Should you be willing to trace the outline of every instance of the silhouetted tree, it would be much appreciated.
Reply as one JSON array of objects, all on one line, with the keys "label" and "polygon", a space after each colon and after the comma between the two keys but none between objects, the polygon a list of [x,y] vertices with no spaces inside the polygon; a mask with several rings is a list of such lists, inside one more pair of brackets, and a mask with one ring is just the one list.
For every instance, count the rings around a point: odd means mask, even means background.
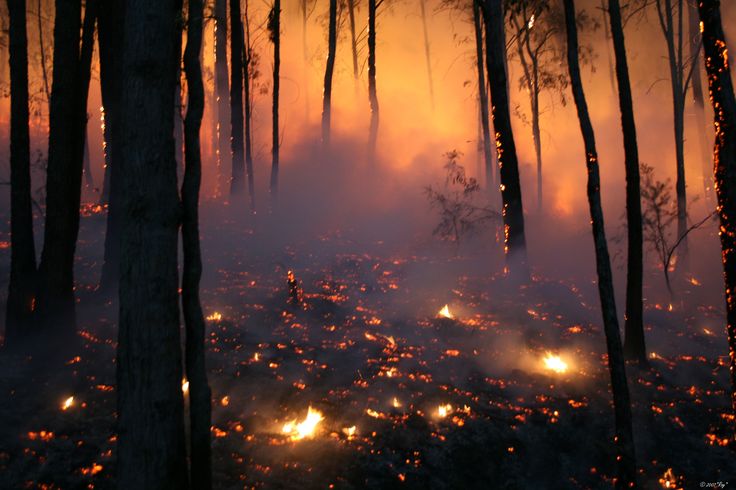
[{"label": "silhouetted tree", "polygon": [[490,190],[495,183],[495,172],[491,149],[491,141],[489,116],[488,93],[484,71],[483,31],[480,6],[473,0],[472,3],[476,53],[476,60],[478,79],[478,91],[480,110],[480,117],[482,132],[482,146],[485,166],[486,186]]},{"label": "silhouetted tree", "polygon": [[368,36],[367,40],[368,46],[368,82],[369,102],[371,114],[369,133],[368,156],[369,161],[373,162],[375,158],[379,118],[379,104],[377,95],[376,76],[376,20],[378,7],[382,4],[383,0],[368,0]]},{"label": "silhouetted tree", "polygon": [[105,152],[107,163],[104,176],[108,181],[108,204],[103,266],[100,281],[100,289],[109,294],[115,294],[118,284],[120,265],[120,228],[121,178],[119,166],[120,116],[120,91],[122,36],[122,21],[125,8],[123,0],[107,0],[104,8],[100,9],[98,25],[98,38],[100,65],[100,79],[101,93],[104,110],[105,136]]},{"label": "silhouetted tree", "polygon": [[231,132],[232,172],[232,177],[230,191],[231,197],[241,194],[244,189],[244,180],[245,168],[244,164],[243,119],[243,67],[242,48],[243,44],[241,18],[240,0],[230,0],[231,69],[230,92]]},{"label": "silhouetted tree", "polygon": [[353,68],[353,74],[356,81],[357,81],[359,76],[358,71],[358,53],[356,37],[355,11],[356,9],[356,0],[347,0],[348,11],[349,15],[350,28],[351,42],[351,48]]},{"label": "silhouetted tree", "polygon": [[496,137],[497,159],[499,163],[505,243],[506,267],[512,276],[523,281],[529,279],[522,199],[517,156],[510,116],[505,63],[504,16],[502,0],[476,0],[482,8],[486,35],[486,62],[491,95],[491,111]]},{"label": "silhouetted tree", "polygon": [[122,183],[122,214],[119,333],[117,353],[118,488],[165,488],[188,489],[188,484],[184,429],[177,265],[177,242],[181,208],[178,196],[174,139],[174,95],[177,74],[175,40],[179,15],[175,0],[128,0],[126,6],[122,39],[120,164]]},{"label": "silhouetted tree", "polygon": [[274,48],[272,107],[272,163],[270,183],[270,190],[272,206],[277,202],[278,194],[279,152],[279,119],[280,53],[280,0],[274,0],[272,8],[269,14],[268,23],[268,28]]},{"label": "silhouetted tree", "polygon": [[211,412],[211,391],[208,384],[205,363],[205,324],[199,294],[202,265],[199,237],[199,218],[198,213],[201,178],[201,156],[199,135],[204,108],[204,90],[199,59],[202,42],[203,9],[202,0],[188,0],[189,15],[187,31],[187,43],[184,55],[184,67],[188,89],[187,113],[184,122],[185,154],[185,172],[181,190],[182,208],[182,233],[183,255],[182,282],[182,308],[185,324],[185,357],[186,375],[189,382],[191,487],[206,490],[212,489],[211,474],[211,444],[210,440]]},{"label": "silhouetted tree", "polygon": [[26,0],[8,0],[9,33],[10,95],[11,108],[10,121],[10,173],[11,197],[10,201],[11,213],[11,257],[6,316],[5,345],[12,345],[27,337],[32,326],[32,316],[34,304],[34,279],[36,272],[36,264],[31,193],[29,115],[28,78],[28,47],[26,27]]},{"label": "silhouetted tree", "polygon": [[628,242],[624,353],[628,358],[637,360],[641,363],[646,363],[646,351],[643,324],[643,243],[640,192],[639,159],[631,89],[619,0],[609,0],[609,18],[616,62],[616,71],[623,137],[624,141],[626,184],[626,207]]},{"label": "silhouetted tree", "polygon": [[252,145],[252,95],[251,91],[254,75],[253,71],[255,67],[254,58],[254,50],[251,44],[249,12],[249,2],[246,0],[244,7],[244,17],[245,23],[243,35],[243,72],[245,109],[244,113],[245,121],[245,161],[248,183],[249,201],[250,211],[254,214],[256,209],[255,200],[254,170],[253,166]]},{"label": "silhouetted tree", "polygon": [[615,422],[615,442],[619,476],[617,483],[620,488],[629,488],[636,485],[636,463],[633,436],[631,406],[623,352],[616,309],[613,279],[605,232],[604,219],[601,201],[599,165],[594,131],[590,118],[581,78],[579,62],[579,48],[574,0],[564,0],[565,20],[567,39],[567,61],[572,89],[585,149],[587,176],[587,192],[595,250],[598,287],[606,339],[609,369],[614,402]]},{"label": "silhouetted tree", "polygon": [[217,163],[219,171],[218,178],[218,189],[221,188],[222,180],[221,176],[231,161],[230,148],[225,128],[230,124],[229,103],[229,88],[227,54],[228,25],[227,20],[227,0],[215,0],[214,8],[215,28],[215,87],[217,99]]},{"label": "silhouetted tree", "polygon": [[706,69],[710,96],[714,111],[715,138],[714,165],[715,186],[718,200],[718,213],[720,220],[720,235],[724,273],[727,325],[732,391],[731,395],[732,409],[736,411],[736,220],[736,161],[736,101],[732,79],[729,70],[727,46],[721,20],[719,0],[700,0],[698,4]]},{"label": "silhouetted tree", "polygon": [[[73,267],[79,224],[79,213],[83,164],[84,130],[86,123],[86,108],[96,15],[96,1],[87,2],[83,29],[81,25],[81,0],[57,0],[55,15],[53,77],[50,107],[50,124],[46,192],[46,211],[44,233],[44,243],[39,267],[36,312],[40,324],[53,327],[58,334],[72,335],[76,325]],[[82,34],[80,47],[80,30]]]},{"label": "silhouetted tree", "polygon": [[423,34],[425,53],[425,59],[427,68],[428,84],[431,105],[433,110],[435,105],[434,90],[431,61],[429,34],[427,26],[427,22],[425,4],[425,0],[419,0],[423,30]]},{"label": "silhouetted tree", "polygon": [[328,46],[328,54],[325,68],[323,94],[322,127],[322,139],[323,147],[328,148],[330,143],[332,84],[335,60],[337,39],[337,0],[329,0]]}]

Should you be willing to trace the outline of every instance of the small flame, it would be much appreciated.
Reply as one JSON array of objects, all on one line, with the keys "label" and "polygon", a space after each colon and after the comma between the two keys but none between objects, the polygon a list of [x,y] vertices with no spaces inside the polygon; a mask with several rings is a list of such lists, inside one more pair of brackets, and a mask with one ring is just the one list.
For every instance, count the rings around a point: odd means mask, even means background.
[{"label": "small flame", "polygon": [[446,303],[443,308],[438,312],[438,317],[442,318],[453,319],[454,319],[454,317],[451,312],[450,313],[449,307]]},{"label": "small flame", "polygon": [[347,427],[342,429],[343,434],[349,439],[351,439],[355,436],[356,432],[356,426],[350,426],[352,427]]},{"label": "small flame", "polygon": [[216,311],[206,317],[206,320],[209,321],[218,322],[222,320],[222,314]]},{"label": "small flame", "polygon": [[182,380],[182,392],[185,394],[187,394],[189,390],[189,381],[185,378],[183,379]]},{"label": "small flame", "polygon": [[568,368],[568,364],[560,358],[560,357],[549,352],[548,352],[543,360],[545,368],[553,371],[557,373],[562,373],[566,372]]},{"label": "small flame", "polygon": [[317,426],[324,418],[322,414],[318,411],[309,406],[307,416],[302,422],[298,423],[295,420],[285,423],[282,428],[282,433],[289,436],[291,440],[295,441],[303,439],[307,437],[311,437],[315,434]]},{"label": "small flame", "polygon": [[65,411],[73,406],[74,401],[74,397],[70,396],[65,400],[64,401],[61,406],[61,409]]},{"label": "small flame", "polygon": [[392,406],[395,408],[399,408],[402,406],[399,400],[395,397],[392,400]]},{"label": "small flame", "polygon": [[533,27],[535,23],[535,16],[533,13],[530,18],[527,24],[528,29],[531,30]]},{"label": "small flame", "polygon": [[440,405],[438,408],[438,415],[440,418],[444,418],[449,414],[452,412],[453,408],[451,404],[443,404],[445,405]]}]

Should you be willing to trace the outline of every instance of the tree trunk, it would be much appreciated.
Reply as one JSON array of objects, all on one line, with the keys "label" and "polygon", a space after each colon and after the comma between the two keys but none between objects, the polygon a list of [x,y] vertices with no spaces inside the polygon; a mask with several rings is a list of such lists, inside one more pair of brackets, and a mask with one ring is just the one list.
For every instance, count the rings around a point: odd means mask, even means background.
[{"label": "tree trunk", "polygon": [[41,66],[44,85],[43,85],[47,103],[50,103],[50,92],[48,80],[46,60],[45,49],[45,45],[43,33],[42,12],[41,0],[37,0],[37,20],[39,36],[39,45]]},{"label": "tree trunk", "polygon": [[716,0],[701,0],[698,5],[710,96],[714,111],[715,135],[714,166],[714,174],[720,222],[720,236],[722,251],[726,300],[727,324],[732,390],[731,396],[732,410],[736,410],[736,223],[736,152],[736,101],[733,84],[728,65],[728,52],[720,14],[720,2]]},{"label": "tree trunk", "polygon": [[355,9],[355,0],[348,0],[348,7],[350,27],[351,39],[351,44],[352,58],[354,79],[357,81],[359,77],[358,58],[358,54],[356,38]]},{"label": "tree trunk", "polygon": [[329,0],[328,54],[326,64],[324,79],[323,101],[322,122],[322,142],[325,149],[329,148],[330,142],[331,120],[331,105],[332,83],[336,52],[337,32],[337,0]]},{"label": "tree trunk", "polygon": [[31,328],[34,299],[34,279],[36,272],[36,263],[31,192],[29,117],[28,76],[28,51],[26,19],[26,0],[8,0],[9,26],[9,46],[11,117],[10,131],[11,235],[11,261],[6,316],[5,345],[13,345],[28,337]]},{"label": "tree trunk", "polygon": [[199,237],[199,223],[198,210],[201,179],[201,156],[199,135],[204,108],[204,90],[199,58],[202,41],[203,8],[202,0],[189,0],[189,15],[187,31],[187,44],[184,55],[184,66],[189,94],[186,117],[184,121],[185,155],[185,172],[181,190],[182,206],[182,234],[183,252],[182,285],[182,308],[185,324],[185,361],[187,378],[189,382],[191,487],[197,489],[208,490],[212,488],[211,473],[211,444],[210,437],[211,415],[211,391],[208,384],[205,363],[205,324],[199,294],[199,286],[202,270],[202,264]]},{"label": "tree trunk", "polygon": [[88,126],[88,117],[85,117],[84,138],[83,163],[83,170],[85,182],[85,185],[89,190],[94,191],[94,180],[92,175],[90,157],[89,149]]},{"label": "tree trunk", "polygon": [[81,0],[57,0],[54,33],[54,48],[53,77],[50,110],[50,125],[46,193],[46,213],[43,249],[40,262],[36,309],[39,324],[54,328],[55,332],[64,336],[73,335],[76,326],[73,269],[74,258],[79,225],[79,213],[83,164],[83,141],[94,32],[96,2],[90,2],[85,11],[85,18],[80,52],[80,32]]},{"label": "tree trunk", "polygon": [[486,54],[487,70],[491,94],[491,112],[497,137],[496,143],[499,166],[504,228],[506,261],[506,271],[518,280],[523,281],[529,280],[522,199],[517,156],[510,116],[507,86],[507,75],[504,65],[505,53],[503,4],[501,0],[476,0],[481,6],[484,18],[486,37]]},{"label": "tree trunk", "polygon": [[250,71],[252,51],[250,38],[249,7],[248,0],[245,0],[245,25],[243,55],[244,64],[243,69],[244,84],[245,104],[245,155],[246,170],[248,182],[249,200],[250,209],[251,213],[255,213],[256,209],[255,204],[254,176],[252,150],[252,132],[251,123],[252,119],[251,96],[251,86]]},{"label": "tree trunk", "polygon": [[590,119],[581,79],[578,55],[578,40],[574,0],[564,0],[566,29],[567,33],[567,56],[571,85],[585,147],[587,174],[587,191],[595,249],[598,284],[608,355],[608,362],[614,401],[615,421],[615,442],[619,476],[617,483],[618,488],[628,488],[636,486],[636,464],[633,437],[631,407],[622,346],[616,309],[612,272],[606,238],[600,190],[600,178],[597,152],[593,127]]},{"label": "tree trunk", "polygon": [[272,165],[270,181],[270,191],[272,208],[276,206],[278,195],[279,153],[279,112],[280,58],[280,0],[274,0],[272,14],[273,18],[269,19],[272,40],[274,47],[273,80],[272,119]]},{"label": "tree trunk", "polygon": [[231,196],[241,195],[244,190],[244,174],[243,111],[243,71],[242,48],[243,43],[241,21],[240,0],[230,0],[231,68],[230,97],[231,123],[232,177],[230,191]]},{"label": "tree trunk", "polygon": [[369,162],[373,163],[375,159],[379,118],[379,105],[377,96],[376,77],[376,28],[377,0],[368,0],[368,82],[369,100],[371,115],[369,133],[368,158]]},{"label": "tree trunk", "polygon": [[120,149],[120,81],[121,77],[122,21],[124,14],[124,2],[120,0],[111,0],[100,11],[98,26],[98,39],[100,58],[100,82],[105,121],[105,149],[106,161],[105,178],[107,182],[108,196],[107,222],[104,249],[104,259],[100,282],[100,290],[113,296],[117,291],[120,267],[120,232],[121,178],[119,165]]},{"label": "tree trunk", "polygon": [[[104,163],[102,187],[99,202],[102,205],[109,205],[110,185],[110,178],[111,168],[109,142],[110,138],[110,134],[107,122],[107,114],[104,106],[105,102],[105,98],[103,95],[102,99],[101,116],[100,114],[101,121],[103,144],[103,159]],[[103,14],[100,14],[98,21],[98,46],[99,44],[99,39]],[[100,68],[102,64],[101,59],[102,55],[100,53]],[[102,85],[102,77],[100,74],[100,85]]]},{"label": "tree trunk", "polygon": [[489,116],[488,95],[484,71],[483,32],[481,22],[481,14],[479,5],[474,0],[473,5],[473,16],[476,50],[476,57],[478,76],[479,99],[480,107],[480,116],[482,131],[482,144],[485,167],[486,187],[490,191],[495,184],[495,176],[492,159]]},{"label": "tree trunk", "polygon": [[643,327],[643,301],[642,297],[643,267],[643,245],[640,189],[639,160],[631,90],[619,1],[609,0],[609,15],[616,62],[616,70],[625,154],[626,188],[626,207],[628,240],[626,305],[625,318],[625,339],[624,352],[627,358],[636,360],[643,364],[646,363],[646,351]]},{"label": "tree trunk", "polygon": [[695,113],[695,124],[700,153],[702,180],[703,191],[706,204],[710,210],[715,207],[713,200],[711,158],[709,144],[707,140],[705,109],[700,67],[700,56],[701,46],[698,13],[694,2],[687,1],[688,10],[689,42],[691,63],[696,64],[692,76],[692,91]]},{"label": "tree trunk", "polygon": [[179,325],[177,261],[177,240],[180,209],[177,188],[173,133],[176,78],[175,61],[176,57],[175,38],[179,13],[173,0],[128,0],[126,4],[122,52],[120,164],[122,181],[122,214],[119,333],[117,358],[118,418],[118,489],[187,489],[188,485],[183,414],[182,376]]},{"label": "tree trunk", "polygon": [[425,57],[427,68],[428,83],[430,99],[432,109],[433,111],[435,106],[434,89],[432,71],[431,63],[430,46],[426,15],[425,6],[425,0],[420,0],[421,17],[422,21],[425,52]]},{"label": "tree trunk", "polygon": [[227,0],[215,0],[214,14],[215,20],[215,85],[217,101],[217,155],[218,177],[218,193],[222,192],[224,170],[231,161],[230,149],[226,129],[229,124],[230,117],[228,104],[229,98],[229,89],[227,55],[227,39],[228,35],[227,14]]},{"label": "tree trunk", "polygon": [[532,112],[532,130],[537,170],[537,212],[541,214],[543,207],[543,189],[542,166],[542,158],[541,137],[539,103],[539,98],[538,67],[535,60],[533,64],[533,71],[532,90],[530,96],[532,100],[531,108]]}]

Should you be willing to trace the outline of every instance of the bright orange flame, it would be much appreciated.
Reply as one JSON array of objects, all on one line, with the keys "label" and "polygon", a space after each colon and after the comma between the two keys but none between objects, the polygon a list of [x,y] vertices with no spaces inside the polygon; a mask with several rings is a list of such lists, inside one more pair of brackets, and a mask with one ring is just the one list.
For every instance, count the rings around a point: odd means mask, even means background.
[{"label": "bright orange flame", "polygon": [[568,368],[568,364],[557,355],[547,352],[543,360],[545,368],[553,371],[560,374],[566,372]]},{"label": "bright orange flame", "polygon": [[453,411],[453,408],[451,404],[446,404],[438,406],[438,412],[437,410],[438,415],[440,418],[444,418]]},{"label": "bright orange flame", "polygon": [[284,424],[282,428],[282,433],[289,436],[291,440],[295,441],[303,439],[307,437],[311,437],[315,434],[318,424],[325,419],[322,414],[318,411],[309,406],[307,415],[303,421],[299,423],[293,420]]},{"label": "bright orange flame", "polygon": [[454,317],[451,312],[450,313],[449,307],[446,303],[443,308],[439,311],[437,316],[441,318],[454,319]]},{"label": "bright orange flame", "polygon": [[74,397],[70,396],[62,403],[61,408],[64,411],[72,407],[74,402]]},{"label": "bright orange flame", "polygon": [[222,314],[216,311],[206,317],[206,320],[210,321],[217,322],[221,321],[222,317]]}]

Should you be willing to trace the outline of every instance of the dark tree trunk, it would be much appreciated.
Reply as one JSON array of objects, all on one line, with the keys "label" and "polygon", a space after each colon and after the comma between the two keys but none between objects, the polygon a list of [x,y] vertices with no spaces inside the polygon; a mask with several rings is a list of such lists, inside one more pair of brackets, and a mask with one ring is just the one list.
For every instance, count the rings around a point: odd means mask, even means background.
[{"label": "dark tree trunk", "polygon": [[88,128],[88,117],[86,117],[84,131],[84,139],[83,162],[83,170],[85,182],[85,186],[90,190],[94,190],[94,180],[92,175],[90,157],[89,147]]},{"label": "dark tree trunk", "polygon": [[587,191],[595,250],[599,292],[607,347],[609,369],[614,402],[615,420],[615,442],[619,476],[616,484],[621,488],[630,488],[636,485],[636,464],[633,437],[631,407],[622,346],[616,309],[612,272],[606,238],[601,200],[598,158],[593,127],[590,119],[581,79],[578,55],[578,40],[574,0],[564,0],[566,29],[567,33],[567,56],[570,79],[585,148],[587,175]]},{"label": "dark tree trunk", "polygon": [[183,414],[182,376],[178,302],[177,243],[180,208],[177,189],[174,138],[174,93],[176,85],[175,40],[179,13],[174,0],[129,0],[126,4],[122,50],[120,167],[122,180],[122,213],[119,338],[117,355],[118,421],[118,489],[187,489],[188,485]]},{"label": "dark tree trunk", "polygon": [[432,71],[431,63],[430,46],[425,7],[425,0],[420,0],[420,6],[423,29],[423,33],[425,53],[425,57],[427,68],[428,84],[430,99],[432,109],[433,111],[435,106],[434,93],[434,89]]},{"label": "dark tree trunk", "polygon": [[46,101],[50,103],[50,90],[48,80],[47,68],[45,50],[45,43],[43,34],[42,11],[41,0],[37,0],[37,19],[39,38],[39,46],[41,66],[44,85],[44,92],[46,97]]},{"label": "dark tree trunk", "polygon": [[505,53],[503,4],[501,0],[474,0],[478,2],[483,12],[486,37],[486,63],[491,95],[491,111],[494,127],[497,137],[497,158],[499,163],[505,243],[506,263],[507,270],[516,280],[525,281],[529,279],[522,198],[519,174],[518,161],[510,117],[506,70],[504,66]]},{"label": "dark tree trunk", "polygon": [[643,245],[640,189],[639,160],[631,90],[619,1],[609,0],[609,15],[616,62],[616,70],[625,155],[626,189],[626,208],[628,241],[626,307],[625,316],[625,340],[624,351],[627,358],[636,360],[643,364],[647,362],[643,323],[643,301],[642,297],[643,267]]},{"label": "dark tree trunk", "polygon": [[243,70],[242,47],[243,43],[242,34],[240,0],[230,0],[231,64],[230,99],[231,123],[232,177],[230,191],[231,196],[241,195],[244,190],[244,179],[245,169],[244,165],[243,118]]},{"label": "dark tree trunk", "polygon": [[324,148],[329,148],[330,142],[331,120],[331,105],[332,83],[336,52],[337,32],[337,0],[329,0],[329,16],[328,39],[328,54],[325,68],[323,98],[322,125],[322,142]]},{"label": "dark tree trunk", "polygon": [[488,100],[488,93],[485,79],[484,68],[483,34],[481,20],[480,6],[474,0],[473,5],[473,17],[475,37],[478,78],[480,112],[480,116],[482,131],[482,144],[485,167],[486,185],[489,191],[495,186],[495,176],[491,148],[489,113]]},{"label": "dark tree trunk", "polygon": [[119,166],[120,146],[120,81],[121,77],[122,23],[124,16],[124,2],[120,0],[109,0],[100,11],[98,26],[98,38],[100,62],[100,81],[105,121],[105,146],[106,164],[105,175],[108,191],[108,204],[103,266],[100,281],[100,290],[113,296],[117,291],[120,267],[120,232],[121,178]]},{"label": "dark tree trunk", "polygon": [[720,233],[726,297],[727,327],[730,362],[730,372],[732,387],[731,399],[732,409],[736,411],[736,220],[736,151],[736,101],[733,84],[728,65],[728,52],[720,14],[720,2],[716,0],[700,0],[698,8],[702,27],[703,48],[710,95],[715,115],[714,176],[718,202],[718,212],[720,220]]},{"label": "dark tree trunk", "polygon": [[270,181],[270,191],[272,208],[277,203],[278,195],[279,159],[279,113],[280,59],[280,0],[274,0],[269,26],[274,47],[272,110],[272,165]]},{"label": "dark tree trunk", "polygon": [[368,80],[369,102],[371,114],[369,133],[368,158],[371,163],[375,161],[376,146],[379,121],[379,104],[377,95],[376,78],[376,28],[377,2],[383,0],[368,0]]},{"label": "dark tree trunk", "polygon": [[201,157],[199,136],[204,107],[204,90],[199,56],[201,51],[203,14],[202,0],[189,0],[189,16],[187,32],[187,44],[184,56],[184,66],[189,94],[186,117],[184,123],[185,153],[185,172],[181,190],[182,206],[182,238],[183,248],[182,291],[182,308],[185,324],[185,359],[186,373],[189,384],[190,425],[191,429],[190,441],[191,481],[192,489],[211,490],[211,446],[210,437],[211,415],[211,391],[208,384],[205,363],[205,324],[199,294],[199,286],[202,270],[202,264],[199,237],[198,209],[201,180]]},{"label": "dark tree trunk", "polygon": [[36,272],[36,264],[31,193],[29,115],[28,78],[28,49],[26,26],[26,0],[8,0],[9,26],[9,46],[11,117],[10,135],[11,231],[11,266],[6,315],[5,346],[12,345],[28,337],[32,323],[34,296],[34,279]]},{"label": "dark tree trunk", "polygon": [[245,112],[245,156],[246,170],[248,182],[249,200],[250,209],[251,213],[255,213],[256,209],[255,202],[254,175],[252,151],[252,132],[251,123],[252,119],[251,96],[251,74],[250,72],[252,51],[250,36],[249,9],[248,0],[246,0],[244,16],[245,18],[245,25],[243,55],[244,64],[243,68],[244,84]]},{"label": "dark tree trunk", "polygon": [[355,80],[358,80],[359,75],[358,72],[358,54],[356,38],[355,10],[355,0],[348,0],[348,7],[350,27],[351,39],[351,47],[353,68],[353,72]]},{"label": "dark tree trunk", "polygon": [[695,65],[692,75],[692,94],[695,107],[695,123],[701,162],[702,181],[704,197],[709,208],[715,207],[713,200],[711,158],[709,144],[707,140],[708,127],[706,130],[705,103],[701,78],[700,63],[701,41],[697,8],[694,2],[688,1],[688,27],[690,54],[691,63]]},{"label": "dark tree trunk", "polygon": [[83,164],[84,129],[86,122],[86,108],[94,34],[96,2],[90,2],[86,8],[80,52],[80,32],[81,0],[57,0],[54,33],[54,50],[53,77],[50,110],[50,125],[46,193],[46,213],[43,249],[40,262],[36,309],[39,324],[51,327],[59,334],[64,336],[73,335],[76,326],[73,269],[76,244],[79,226],[79,213]]},{"label": "dark tree trunk", "polygon": [[218,193],[222,191],[224,170],[231,161],[230,149],[226,129],[229,124],[230,118],[228,100],[229,102],[229,89],[227,55],[227,40],[228,36],[227,13],[227,0],[215,0],[214,14],[215,20],[215,85],[217,101],[217,150],[218,182]]}]

